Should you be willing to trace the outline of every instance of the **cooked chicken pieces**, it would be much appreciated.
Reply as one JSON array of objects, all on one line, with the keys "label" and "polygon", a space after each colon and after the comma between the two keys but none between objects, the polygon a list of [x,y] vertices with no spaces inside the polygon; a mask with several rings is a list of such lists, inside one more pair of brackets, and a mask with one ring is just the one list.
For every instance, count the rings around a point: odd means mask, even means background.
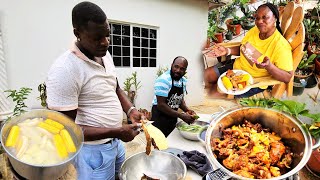
[{"label": "cooked chicken pieces", "polygon": [[279,176],[289,170],[292,160],[293,153],[291,151],[289,147],[287,147],[281,142],[281,138],[269,129],[263,128],[261,124],[253,124],[245,119],[244,124],[237,126],[233,126],[224,130],[223,133],[222,138],[215,138],[211,139],[212,150],[220,162],[234,173],[247,178],[266,179]]}]

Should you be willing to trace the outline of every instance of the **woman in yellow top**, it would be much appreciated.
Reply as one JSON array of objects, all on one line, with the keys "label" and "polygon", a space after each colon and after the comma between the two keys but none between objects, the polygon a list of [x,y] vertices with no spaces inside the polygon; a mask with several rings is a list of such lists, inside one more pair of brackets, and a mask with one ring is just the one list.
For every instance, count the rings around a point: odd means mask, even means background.
[{"label": "woman in yellow top", "polygon": [[[277,80],[287,83],[289,82],[293,74],[293,64],[291,47],[287,40],[282,35],[279,19],[279,13],[276,6],[270,3],[266,3],[258,7],[255,16],[255,24],[256,26],[249,30],[243,39],[240,47],[227,48],[220,45],[215,45],[214,48],[207,52],[208,56],[215,57],[230,55],[234,55],[241,56],[232,63],[222,67],[214,66],[205,70],[204,76],[207,88],[211,88],[215,89],[217,81],[220,75],[229,69],[238,69],[246,71],[254,77],[259,77],[271,75]],[[253,88],[244,94],[237,97],[249,97],[264,90],[260,88]]]}]

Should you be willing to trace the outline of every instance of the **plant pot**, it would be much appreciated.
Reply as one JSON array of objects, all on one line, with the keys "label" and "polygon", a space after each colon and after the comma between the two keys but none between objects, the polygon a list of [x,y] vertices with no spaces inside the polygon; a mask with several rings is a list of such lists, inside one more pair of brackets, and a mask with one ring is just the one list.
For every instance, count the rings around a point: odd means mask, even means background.
[{"label": "plant pot", "polygon": [[307,83],[305,88],[312,88],[316,86],[317,84],[316,76],[313,74],[308,78]]},{"label": "plant pot", "polygon": [[255,26],[255,22],[254,21],[250,21],[248,22],[242,22],[242,23],[241,25],[242,29],[246,30],[250,30],[251,28]]},{"label": "plant pot", "polygon": [[[314,174],[318,176],[320,176],[320,150],[319,148],[315,150],[314,149],[307,163],[307,168]],[[313,140],[314,142],[314,139]]]},{"label": "plant pot", "polygon": [[213,41],[217,43],[222,43],[224,38],[223,37],[223,33],[216,33],[215,35],[216,39],[214,40]]},{"label": "plant pot", "polygon": [[232,40],[233,36],[233,34],[226,34],[225,37],[227,40]]},{"label": "plant pot", "polygon": [[233,32],[235,36],[236,35],[239,35],[241,30],[241,24],[238,24],[234,25],[230,24],[232,21],[232,19],[228,19],[227,21],[226,19],[226,25],[228,30]]},{"label": "plant pot", "polygon": [[315,59],[315,68],[314,72],[316,75],[320,76],[320,59]]},{"label": "plant pot", "polygon": [[299,76],[295,75],[294,77],[293,86],[293,96],[297,96],[302,94],[304,90],[307,83],[308,77],[304,76]]},{"label": "plant pot", "polygon": [[[320,55],[320,49],[316,49],[316,47],[315,49],[316,45],[314,42],[312,46],[309,44],[308,43],[307,50],[308,56],[312,55],[313,54]],[[315,58],[318,59],[320,58]]]}]

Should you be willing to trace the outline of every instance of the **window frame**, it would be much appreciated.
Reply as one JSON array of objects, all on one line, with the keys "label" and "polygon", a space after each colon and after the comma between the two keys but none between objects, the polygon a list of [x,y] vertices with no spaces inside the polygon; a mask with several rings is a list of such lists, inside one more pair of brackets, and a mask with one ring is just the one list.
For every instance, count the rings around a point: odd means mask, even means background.
[{"label": "window frame", "polygon": [[[161,29],[157,26],[148,25],[133,23],[126,22],[113,20],[109,20],[110,28],[111,30],[111,24],[115,24],[129,26],[130,28],[130,36],[129,34],[130,41],[129,45],[130,51],[130,57],[129,55],[130,62],[130,66],[123,66],[123,59],[121,59],[121,66],[117,66],[115,65],[116,68],[156,68],[158,67],[159,59],[158,61],[159,55],[159,29]],[[141,28],[139,29],[145,28],[149,30],[151,29],[156,31],[156,36],[155,40],[156,40],[155,48],[151,48],[149,43],[147,48],[148,49],[148,66],[146,67],[141,66],[142,64],[142,59],[146,57],[142,57],[142,50],[141,50],[143,47],[141,43],[139,47],[140,49],[140,56],[138,57],[140,60],[140,66],[138,67],[134,67],[133,64],[133,59],[136,57],[133,57],[133,53],[134,47],[138,47],[133,45],[133,41],[134,37],[138,37],[133,35],[133,31],[134,27],[136,27]],[[156,58],[150,57],[150,49],[154,49],[156,50],[155,57]],[[155,59],[156,63],[156,65],[151,67],[150,65],[150,61],[149,59]],[[111,45],[109,46],[113,46],[112,49],[114,46],[118,46],[122,48],[128,46],[123,46],[121,42],[121,45]],[[123,57],[123,52],[121,52],[121,56],[118,57],[124,58]],[[143,39],[141,32],[139,38]],[[149,42],[152,38],[148,37]],[[113,51],[112,54],[110,53],[113,59]],[[120,36],[123,36],[122,31]],[[117,34],[112,34],[112,36],[116,35]],[[110,33],[110,39],[111,37],[111,31]],[[113,42],[113,37],[111,41]]]}]

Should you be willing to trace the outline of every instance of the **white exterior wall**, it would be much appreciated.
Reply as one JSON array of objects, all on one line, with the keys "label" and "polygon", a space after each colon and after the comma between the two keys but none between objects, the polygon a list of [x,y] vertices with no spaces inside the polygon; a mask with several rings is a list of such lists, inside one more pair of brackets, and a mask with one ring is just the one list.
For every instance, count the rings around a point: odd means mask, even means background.
[{"label": "white exterior wall", "polygon": [[[189,61],[188,72],[188,93],[186,100],[188,105],[193,105],[200,104],[203,99],[203,61],[200,52],[200,48],[203,42],[206,38],[208,0],[101,0],[99,1],[91,1],[97,4],[106,12],[108,19],[128,23],[154,26],[158,27],[157,48],[157,68],[117,68],[117,72],[120,86],[123,87],[123,81],[135,71],[138,71],[138,80],[142,82],[142,87],[138,92],[138,97],[136,101],[136,106],[142,108],[150,109],[153,96],[153,84],[156,77],[156,72],[159,66],[166,66],[170,67],[173,58],[179,55],[186,57]],[[29,107],[36,108],[40,107],[40,102],[36,98],[39,94],[36,87],[45,80],[48,70],[55,59],[66,50],[69,48],[71,43],[74,38],[72,31],[71,16],[71,11],[74,5],[81,1],[73,1],[57,0],[53,1],[33,0],[26,1],[8,0],[0,0],[0,24],[3,34],[3,41],[9,89],[18,89],[21,87],[29,87],[34,90],[27,103]]]}]

